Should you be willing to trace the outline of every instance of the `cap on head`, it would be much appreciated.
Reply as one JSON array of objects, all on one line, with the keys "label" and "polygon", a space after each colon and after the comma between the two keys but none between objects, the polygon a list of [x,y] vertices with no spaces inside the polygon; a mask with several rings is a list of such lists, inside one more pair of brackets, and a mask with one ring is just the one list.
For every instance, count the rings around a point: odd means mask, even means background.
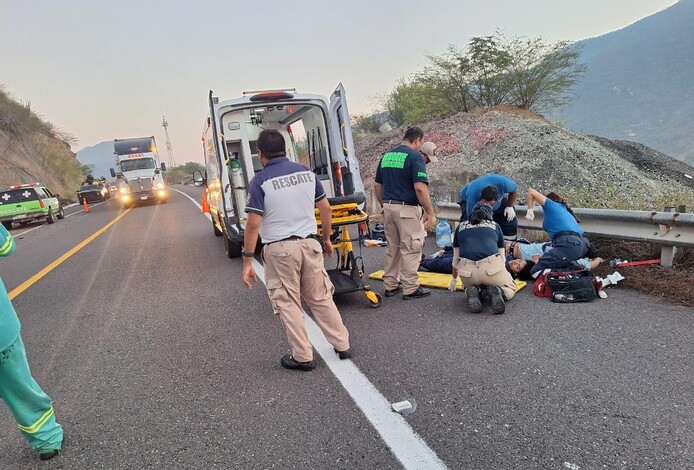
[{"label": "cap on head", "polygon": [[419,151],[421,153],[429,158],[430,162],[438,162],[438,158],[436,157],[435,152],[437,148],[433,142],[424,142],[421,146]]}]

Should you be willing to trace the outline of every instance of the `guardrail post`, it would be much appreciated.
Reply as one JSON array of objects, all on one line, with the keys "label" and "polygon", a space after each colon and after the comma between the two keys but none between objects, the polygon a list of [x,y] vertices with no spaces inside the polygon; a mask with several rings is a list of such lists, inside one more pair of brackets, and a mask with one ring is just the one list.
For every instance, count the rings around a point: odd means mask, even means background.
[{"label": "guardrail post", "polygon": [[[661,249],[661,265],[665,267],[673,267],[674,258],[677,252],[677,247],[671,246],[663,245]],[[676,208],[673,206],[667,206],[664,208],[664,212],[674,212]],[[661,224],[661,230],[663,227]],[[666,228],[669,230],[669,227]]]}]

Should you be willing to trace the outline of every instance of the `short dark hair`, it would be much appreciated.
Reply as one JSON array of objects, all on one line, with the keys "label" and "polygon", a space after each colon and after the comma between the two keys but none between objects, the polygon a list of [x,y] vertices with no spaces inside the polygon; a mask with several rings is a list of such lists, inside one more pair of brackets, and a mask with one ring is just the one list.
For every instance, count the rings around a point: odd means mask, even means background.
[{"label": "short dark hair", "polygon": [[286,156],[285,140],[281,133],[274,129],[266,129],[261,131],[258,137],[257,146],[259,149],[267,159],[272,159]]},{"label": "short dark hair", "polygon": [[424,137],[424,132],[418,127],[409,127],[406,131],[403,139],[406,140],[410,142],[414,142],[419,139],[423,139]]},{"label": "short dark hair", "polygon": [[532,268],[534,267],[536,263],[532,261],[526,261],[526,266],[515,275],[518,279],[528,281],[534,280],[533,279],[531,272]]},{"label": "short dark hair", "polygon": [[481,199],[487,201],[494,201],[498,200],[499,194],[499,192],[496,186],[490,185],[485,187],[484,187],[481,192]]}]

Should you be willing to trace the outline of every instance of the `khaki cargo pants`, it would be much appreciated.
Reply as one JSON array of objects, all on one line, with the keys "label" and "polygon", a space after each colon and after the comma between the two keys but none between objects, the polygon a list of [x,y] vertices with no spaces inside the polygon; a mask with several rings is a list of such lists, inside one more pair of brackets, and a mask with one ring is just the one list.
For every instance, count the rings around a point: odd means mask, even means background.
[{"label": "khaki cargo pants", "polygon": [[385,235],[388,242],[384,263],[384,287],[387,291],[396,289],[399,281],[403,284],[403,294],[407,295],[416,291],[419,286],[417,271],[420,263],[426,232],[422,223],[423,211],[422,206],[413,206],[398,204],[392,204],[384,202],[384,217]]},{"label": "khaki cargo pants", "polygon": [[322,248],[317,240],[309,238],[276,242],[264,246],[262,254],[265,264],[265,284],[274,312],[280,320],[285,330],[295,361],[304,362],[313,360],[313,348],[308,338],[304,322],[304,313],[301,303],[301,297],[305,300],[311,311],[315,320],[329,343],[340,352],[349,349],[349,333],[344,325],[340,314],[332,298],[334,287],[324,267]]},{"label": "khaki cargo pants", "polygon": [[459,277],[460,277],[464,287],[471,286],[487,286],[494,285],[499,286],[502,290],[505,300],[510,300],[514,295],[516,291],[516,286],[511,274],[506,268],[504,257],[498,254],[477,261],[461,258],[458,263],[457,268]]}]

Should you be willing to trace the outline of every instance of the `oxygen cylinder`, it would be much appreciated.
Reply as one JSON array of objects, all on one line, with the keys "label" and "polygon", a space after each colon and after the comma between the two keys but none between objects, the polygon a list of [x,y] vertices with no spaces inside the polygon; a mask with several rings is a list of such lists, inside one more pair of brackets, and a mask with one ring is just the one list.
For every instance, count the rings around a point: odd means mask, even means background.
[{"label": "oxygen cylinder", "polygon": [[452,245],[451,232],[451,228],[447,221],[442,218],[436,228],[436,244],[441,248],[449,247]]},{"label": "oxygen cylinder", "polygon": [[245,183],[241,162],[236,158],[230,160],[230,172],[231,184],[234,196],[235,206],[237,212],[237,216],[241,217],[245,217],[245,210],[247,193]]}]

